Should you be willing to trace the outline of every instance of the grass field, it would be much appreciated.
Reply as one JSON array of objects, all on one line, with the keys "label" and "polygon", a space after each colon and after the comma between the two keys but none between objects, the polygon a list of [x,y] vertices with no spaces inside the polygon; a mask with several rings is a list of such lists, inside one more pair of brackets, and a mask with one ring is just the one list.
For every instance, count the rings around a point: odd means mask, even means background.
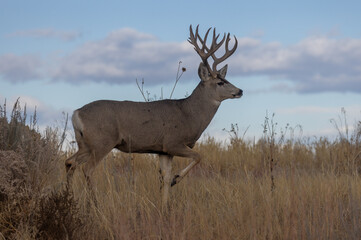
[{"label": "grass field", "polygon": [[[64,135],[61,128],[49,128],[40,135],[36,127],[36,116],[28,120],[18,104],[10,113],[6,114],[6,106],[0,107],[0,239],[277,239],[361,239],[361,122],[357,122],[351,133],[346,126],[340,127],[345,122],[335,122],[335,127],[339,129],[338,139],[331,140],[324,138],[313,139],[298,137],[297,130],[287,127],[279,129],[271,116],[265,118],[263,139],[256,141],[243,140],[234,126],[230,130],[230,144],[225,144],[208,137],[194,147],[205,159],[189,173],[181,183],[171,189],[168,211],[162,211],[157,157],[153,155],[142,155],[111,152],[98,167],[93,177],[95,204],[87,188],[81,171],[76,171],[72,188],[66,188],[64,161],[75,149],[64,151],[62,145]],[[187,166],[188,159],[174,158],[174,173]]]}]

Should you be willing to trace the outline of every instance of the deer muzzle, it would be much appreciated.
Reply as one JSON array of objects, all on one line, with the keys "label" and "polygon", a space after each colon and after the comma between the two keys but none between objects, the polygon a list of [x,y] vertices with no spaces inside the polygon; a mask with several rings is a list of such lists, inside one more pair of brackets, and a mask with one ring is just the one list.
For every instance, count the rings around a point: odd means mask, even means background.
[{"label": "deer muzzle", "polygon": [[243,90],[239,89],[239,91],[235,94],[233,94],[234,99],[235,98],[239,98],[243,96]]}]

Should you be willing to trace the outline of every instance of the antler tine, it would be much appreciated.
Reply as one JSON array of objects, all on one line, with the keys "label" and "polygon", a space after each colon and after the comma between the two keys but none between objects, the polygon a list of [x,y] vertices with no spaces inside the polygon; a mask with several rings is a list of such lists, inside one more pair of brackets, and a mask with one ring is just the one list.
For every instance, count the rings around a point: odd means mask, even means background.
[{"label": "antler tine", "polygon": [[213,52],[212,55],[220,48],[223,43],[225,39],[225,34],[222,40],[218,43],[217,42],[218,38],[220,34],[219,33],[216,37],[215,34],[216,36],[215,30],[216,30],[214,27],[213,35],[212,44],[210,50],[211,51]]},{"label": "antler tine", "polygon": [[[190,36],[188,40],[188,42],[192,44],[197,52],[198,52],[197,47],[198,47],[196,39],[193,32],[192,25],[190,25]],[[196,32],[198,31],[198,27],[197,25]]]},{"label": "antler tine", "polygon": [[[205,50],[208,50],[206,46],[205,41],[199,36],[198,29],[199,25],[198,24],[196,28],[195,35],[193,32],[192,25],[190,25],[190,36],[188,40],[188,42],[192,44],[194,47],[194,48],[205,64],[206,62],[207,64],[207,59],[209,58],[211,54],[205,52]],[[198,38],[202,45],[202,49],[198,44]],[[204,39],[206,39],[210,30],[209,28]]]},{"label": "antler tine", "polygon": [[213,36],[212,41],[211,48],[218,43],[217,42],[217,41],[220,34],[219,33],[216,37],[216,28],[214,28],[213,31]]},{"label": "antler tine", "polygon": [[199,23],[196,28],[195,37],[195,38],[197,44],[197,39],[199,35],[198,33],[199,25]]},{"label": "antler tine", "polygon": [[202,48],[203,51],[208,49],[205,48],[207,48],[206,45],[207,38],[209,33],[211,29],[212,28],[209,28],[206,33],[203,41],[199,36],[199,38],[200,40],[203,45]]},{"label": "antler tine", "polygon": [[189,28],[190,32],[190,36],[188,40],[188,42],[192,43],[191,40],[192,39],[194,39],[193,28],[192,30],[192,25],[190,25],[190,30]]},{"label": "antler tine", "polygon": [[234,47],[230,50],[228,49],[229,41],[231,40],[230,35],[230,33],[228,33],[225,45],[225,53],[222,57],[218,58],[214,55],[216,54],[212,54],[212,57],[214,61],[212,66],[212,70],[215,72],[217,72],[217,68],[216,70],[217,65],[225,60],[233,54],[237,48],[238,44],[237,38],[234,35],[235,42]]},{"label": "antler tine", "polygon": [[[224,35],[222,39],[218,44],[217,41],[220,35],[219,33],[216,37],[215,28],[213,31],[213,35],[212,42],[210,47],[209,49],[206,45],[207,54],[212,53],[212,55],[221,47],[225,40],[226,35],[224,33]],[[201,43],[205,45],[205,41],[204,43],[202,39],[200,39]]]}]

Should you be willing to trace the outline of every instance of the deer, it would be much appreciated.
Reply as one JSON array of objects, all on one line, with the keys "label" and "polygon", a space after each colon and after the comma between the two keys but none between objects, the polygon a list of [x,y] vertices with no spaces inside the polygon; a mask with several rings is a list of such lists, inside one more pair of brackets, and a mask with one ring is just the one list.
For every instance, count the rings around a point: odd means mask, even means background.
[{"label": "deer", "polygon": [[[161,181],[161,197],[162,205],[167,205],[170,188],[179,183],[202,159],[199,153],[192,149],[215,115],[220,105],[223,100],[240,98],[243,94],[243,90],[239,89],[226,80],[228,64],[217,71],[217,66],[228,58],[236,51],[238,43],[237,39],[234,35],[234,47],[229,50],[230,33],[224,35],[222,39],[218,41],[219,35],[214,27],[211,45],[207,47],[207,38],[211,29],[210,27],[203,38],[199,35],[198,24],[194,33],[190,24],[190,35],[188,40],[202,60],[199,65],[198,72],[200,82],[190,95],[186,98],[173,100],[169,99],[147,102],[100,100],[89,103],[74,111],[72,117],[72,122],[78,147],[78,151],[65,161],[67,176],[69,182],[77,166],[81,164],[84,176],[90,183],[92,173],[101,160],[110,152],[115,149],[125,152],[137,153],[158,154],[159,158],[159,169]],[[191,162],[177,174],[172,177],[172,161],[174,156],[190,158]],[[223,56],[218,57],[214,54],[224,43],[225,51]],[[212,68],[208,60],[211,56],[213,60]]]}]

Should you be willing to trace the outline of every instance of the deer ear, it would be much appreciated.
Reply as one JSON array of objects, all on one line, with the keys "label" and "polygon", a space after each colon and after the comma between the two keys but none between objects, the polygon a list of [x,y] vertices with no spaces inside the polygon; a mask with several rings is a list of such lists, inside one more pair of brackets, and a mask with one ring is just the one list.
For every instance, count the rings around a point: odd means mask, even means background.
[{"label": "deer ear", "polygon": [[198,74],[201,80],[203,81],[207,81],[209,78],[209,73],[208,69],[205,64],[201,62],[198,69]]},{"label": "deer ear", "polygon": [[219,70],[219,74],[221,77],[221,78],[225,79],[227,72],[228,65],[226,64],[223,68]]}]

